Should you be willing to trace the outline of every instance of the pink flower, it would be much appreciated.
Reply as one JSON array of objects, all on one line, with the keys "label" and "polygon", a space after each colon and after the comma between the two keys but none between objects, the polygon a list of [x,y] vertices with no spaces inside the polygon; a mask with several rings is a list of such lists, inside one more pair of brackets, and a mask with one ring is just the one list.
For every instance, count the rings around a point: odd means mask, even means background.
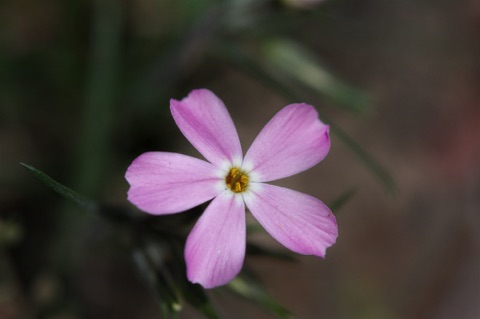
[{"label": "pink flower", "polygon": [[170,106],[173,117],[180,130],[191,143],[209,162],[177,153],[159,152],[147,152],[135,159],[126,172],[126,178],[131,186],[127,198],[140,209],[151,214],[161,215],[181,212],[213,199],[188,236],[185,251],[188,279],[194,283],[199,283],[206,289],[226,284],[240,272],[244,261],[246,244],[246,207],[271,236],[290,250],[302,254],[324,257],[327,248],[335,243],[338,232],[335,218],[327,206],[314,197],[285,188],[264,183],[293,175],[308,169],[320,162],[327,154],[330,148],[329,127],[321,122],[315,109],[308,104],[290,104],[277,113],[258,135],[244,157],[235,127],[225,105],[218,97],[208,90],[202,89],[193,91],[181,101],[171,99]]}]

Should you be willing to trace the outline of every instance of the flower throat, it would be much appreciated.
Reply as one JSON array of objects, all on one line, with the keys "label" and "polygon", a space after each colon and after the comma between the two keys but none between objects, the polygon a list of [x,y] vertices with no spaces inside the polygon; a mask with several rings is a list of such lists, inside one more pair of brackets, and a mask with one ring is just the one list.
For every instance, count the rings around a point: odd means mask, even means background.
[{"label": "flower throat", "polygon": [[228,188],[234,192],[235,193],[239,193],[245,191],[248,185],[249,179],[247,174],[241,170],[237,168],[233,167],[229,172],[225,178],[226,183]]}]

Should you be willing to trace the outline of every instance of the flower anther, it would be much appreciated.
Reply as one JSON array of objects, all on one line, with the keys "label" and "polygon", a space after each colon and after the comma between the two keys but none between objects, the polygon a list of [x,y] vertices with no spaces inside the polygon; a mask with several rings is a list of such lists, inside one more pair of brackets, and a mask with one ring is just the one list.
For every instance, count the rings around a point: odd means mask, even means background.
[{"label": "flower anther", "polygon": [[239,193],[243,192],[247,189],[249,180],[248,174],[242,170],[236,167],[233,167],[228,173],[226,177],[225,176],[225,181],[227,186],[231,191],[235,193]]}]

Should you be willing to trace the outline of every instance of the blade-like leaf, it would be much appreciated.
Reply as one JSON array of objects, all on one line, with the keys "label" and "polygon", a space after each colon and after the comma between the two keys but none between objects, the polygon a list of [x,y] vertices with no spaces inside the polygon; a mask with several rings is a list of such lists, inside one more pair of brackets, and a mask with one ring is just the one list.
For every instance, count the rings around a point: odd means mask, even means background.
[{"label": "blade-like leaf", "polygon": [[181,294],[180,288],[174,276],[170,271],[167,264],[171,261],[171,248],[166,241],[159,241],[153,238],[145,238],[142,233],[138,233],[137,244],[133,252],[134,260],[142,276],[155,295],[165,317],[175,317],[178,312],[183,308],[183,300]]},{"label": "blade-like leaf", "polygon": [[154,295],[157,296],[157,300],[160,306],[163,316],[167,318],[173,315],[182,308],[177,295],[170,285],[166,282],[165,278],[159,275],[146,252],[141,249],[135,249],[133,252],[133,258],[141,276],[144,280],[148,287],[150,287]]},{"label": "blade-like leaf", "polygon": [[269,257],[274,258],[285,261],[294,261],[296,260],[293,255],[289,252],[285,251],[278,251],[269,249],[253,243],[249,242],[247,242],[247,254],[250,255]]},{"label": "blade-like leaf", "polygon": [[375,175],[388,189],[393,195],[397,190],[397,186],[393,178],[385,168],[375,159],[359,144],[344,131],[336,125],[330,121],[329,123],[332,131],[337,137],[341,139],[344,144],[371,170]]},{"label": "blade-like leaf", "polygon": [[150,287],[157,299],[163,314],[166,317],[173,316],[182,309],[182,304],[178,289],[173,285],[169,276],[165,276],[165,272],[158,269],[158,266],[150,254],[141,248],[138,248],[133,251],[133,257],[135,262],[142,277],[149,287]]},{"label": "blade-like leaf", "polygon": [[[288,85],[279,80],[277,76],[266,71],[253,55],[245,50],[242,46],[231,43],[227,43],[222,46],[217,47],[215,54],[219,54],[241,70],[248,73],[264,83],[285,97],[290,103],[302,101],[309,103],[305,99],[300,96]],[[358,159],[370,169],[373,173],[387,188],[391,193],[395,193],[397,189],[395,181],[385,168],[374,158],[359,144],[324,114],[322,114],[322,119],[330,125],[332,129],[332,133],[336,135],[349,149],[357,155]]]},{"label": "blade-like leaf", "polygon": [[186,273],[186,269],[183,254],[183,246],[182,241],[175,237],[154,230],[145,225],[146,227],[137,229],[135,233],[135,244],[133,257],[138,268],[147,285],[150,287],[157,299],[166,318],[174,317],[183,309],[185,302],[187,302],[210,319],[219,319],[203,288],[197,284],[193,284],[187,280]]},{"label": "blade-like leaf", "polygon": [[178,285],[181,295],[186,301],[205,315],[208,319],[218,319],[219,317],[209,300],[204,290],[200,285],[191,283],[186,276],[186,267],[183,254],[184,243],[177,240],[169,236],[168,241],[171,248],[172,257],[167,266],[170,272]]},{"label": "blade-like leaf", "polygon": [[23,163],[19,163],[27,169],[32,173],[41,181],[47,186],[62,196],[78,205],[79,206],[89,211],[98,212],[99,208],[97,204],[93,201],[79,194],[73,190],[56,181],[43,172],[31,166]]},{"label": "blade-like leaf", "polygon": [[350,189],[343,193],[331,203],[331,204],[327,206],[333,211],[339,210],[342,207],[355,195],[356,191],[356,189]]},{"label": "blade-like leaf", "polygon": [[115,108],[117,104],[119,79],[121,74],[120,70],[121,64],[120,54],[122,46],[122,38],[123,25],[126,20],[124,15],[126,7],[123,2],[111,0],[92,1],[92,10],[89,22],[91,29],[89,33],[89,53],[87,61],[85,77],[86,85],[85,104],[82,111],[80,134],[75,156],[75,169],[71,171],[76,174],[75,178],[74,187],[85,195],[92,196],[98,194],[105,181],[104,175],[107,171],[106,166],[110,159],[110,148],[109,142],[112,136],[112,131]]},{"label": "blade-like leaf", "polygon": [[358,89],[348,85],[329,72],[308,49],[290,40],[282,39],[276,39],[272,40],[265,40],[262,44],[263,63],[266,70],[271,73],[285,76],[289,79],[293,80],[317,94],[321,94],[332,100],[337,106],[341,106],[350,111],[359,112],[365,112],[371,105],[366,93]]},{"label": "blade-like leaf", "polygon": [[250,280],[244,276],[239,275],[230,282],[230,283],[225,287],[244,298],[257,304],[266,310],[273,314],[279,318],[284,319],[292,319],[293,317],[290,311],[281,305],[270,296],[268,294],[257,282],[258,281]]}]

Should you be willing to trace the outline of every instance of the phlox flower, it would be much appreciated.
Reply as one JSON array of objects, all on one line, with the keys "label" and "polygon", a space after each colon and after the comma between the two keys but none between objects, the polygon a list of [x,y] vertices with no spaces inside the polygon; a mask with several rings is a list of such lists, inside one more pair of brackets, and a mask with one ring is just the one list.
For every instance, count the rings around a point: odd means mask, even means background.
[{"label": "phlox flower", "polygon": [[172,214],[185,211],[207,201],[212,200],[187,237],[184,255],[186,262],[188,279],[206,288],[210,288],[226,284],[240,272],[244,261],[246,245],[246,207],[271,236],[287,248],[300,254],[324,257],[327,248],[335,243],[338,232],[335,218],[327,206],[312,196],[289,189],[265,183],[293,175],[308,169],[320,162],[327,154],[330,148],[329,127],[321,122],[315,109],[308,104],[290,104],[278,112],[261,131],[244,156],[234,124],[223,102],[208,89],[193,90],[186,98],[180,101],[172,99],[170,105],[172,115],[182,133],[207,161],[176,153],[164,152],[147,152],[135,159],[126,171],[126,178],[130,185],[128,200],[145,212],[156,215]]}]

